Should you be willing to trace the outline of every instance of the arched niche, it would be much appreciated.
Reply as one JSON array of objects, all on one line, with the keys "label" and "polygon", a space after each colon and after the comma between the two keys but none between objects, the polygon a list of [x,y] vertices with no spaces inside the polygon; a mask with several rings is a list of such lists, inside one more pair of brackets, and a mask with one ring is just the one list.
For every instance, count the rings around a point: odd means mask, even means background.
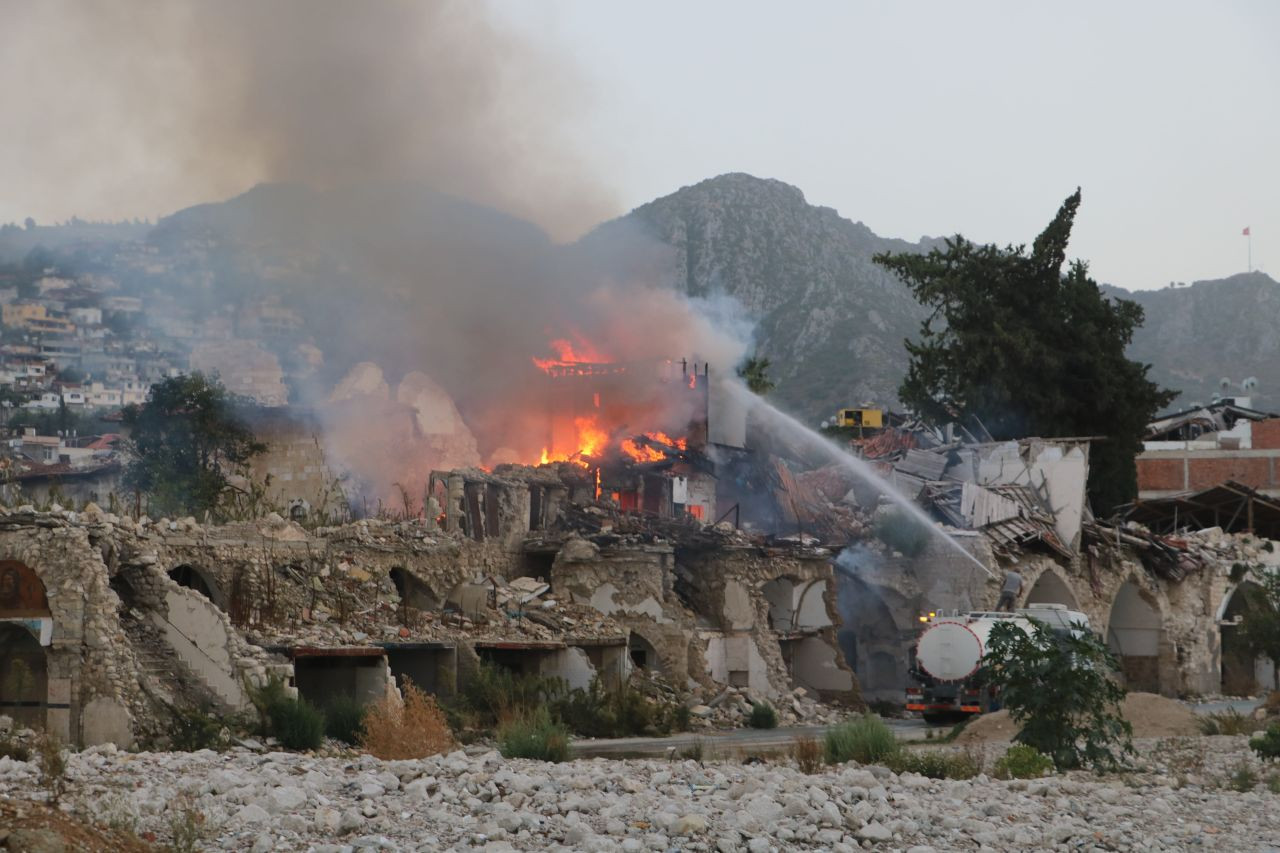
[{"label": "arched niche", "polygon": [[1162,619],[1156,606],[1133,581],[1126,581],[1118,589],[1110,611],[1107,638],[1108,645],[1118,657],[1128,690],[1158,693],[1160,689],[1160,674],[1159,657],[1161,649]]},{"label": "arched niche", "polygon": [[1032,586],[1027,595],[1025,604],[1063,604],[1070,610],[1076,611],[1080,610],[1077,598],[1065,581],[1055,572],[1051,570],[1045,570]]}]

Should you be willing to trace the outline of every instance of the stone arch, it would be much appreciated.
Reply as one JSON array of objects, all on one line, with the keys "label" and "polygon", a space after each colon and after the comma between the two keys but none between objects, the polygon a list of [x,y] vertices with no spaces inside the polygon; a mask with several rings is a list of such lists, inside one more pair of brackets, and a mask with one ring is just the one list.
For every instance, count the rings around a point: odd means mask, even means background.
[{"label": "stone arch", "polygon": [[662,671],[661,661],[654,644],[634,629],[629,632],[628,639],[628,655],[632,666],[641,669]]},{"label": "stone arch", "polygon": [[1069,610],[1080,611],[1080,606],[1077,597],[1065,580],[1056,572],[1051,569],[1046,569],[1037,579],[1028,592],[1024,604],[1064,604]]},{"label": "stone arch", "polygon": [[0,618],[33,618],[48,617],[52,615],[44,584],[35,571],[23,563],[12,560],[0,561]]},{"label": "stone arch", "polygon": [[402,567],[397,566],[390,569],[389,577],[401,599],[402,604],[413,609],[424,611],[432,611],[439,610],[442,605],[440,598],[430,586]]},{"label": "stone arch", "polygon": [[175,567],[168,572],[168,576],[179,585],[193,590],[203,595],[212,602],[221,610],[226,611],[227,607],[226,597],[217,582],[210,573],[198,566],[184,563]]},{"label": "stone arch", "polygon": [[1239,624],[1248,612],[1256,607],[1267,607],[1264,602],[1257,601],[1254,597],[1261,589],[1255,582],[1246,580],[1240,583],[1225,597],[1219,614],[1220,646],[1220,689],[1224,695],[1255,695],[1260,689],[1275,689],[1275,670],[1270,660],[1264,657],[1251,655],[1240,640]]},{"label": "stone arch", "polygon": [[1111,607],[1107,625],[1107,644],[1118,658],[1128,689],[1136,691],[1161,692],[1160,661],[1163,645],[1163,621],[1159,606],[1151,594],[1131,580],[1126,580],[1117,590]]},{"label": "stone arch", "polygon": [[0,623],[0,714],[8,715],[21,725],[42,729],[47,727],[48,691],[48,652],[33,633],[22,625],[14,623]]}]

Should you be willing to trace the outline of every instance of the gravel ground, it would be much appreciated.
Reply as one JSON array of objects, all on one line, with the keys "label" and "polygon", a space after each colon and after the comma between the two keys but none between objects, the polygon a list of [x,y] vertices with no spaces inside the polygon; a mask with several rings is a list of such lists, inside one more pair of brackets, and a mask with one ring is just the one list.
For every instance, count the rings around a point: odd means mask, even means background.
[{"label": "gravel ground", "polygon": [[[1242,736],[1138,741],[1138,768],[1106,778],[1079,772],[1030,781],[938,781],[849,764],[806,776],[790,765],[586,759],[557,765],[503,759],[495,752],[457,753],[416,761],[382,762],[367,756],[328,757],[237,749],[224,753],[128,753],[100,746],[69,757],[70,790],[62,807],[86,819],[168,843],[182,824],[200,827],[202,849],[290,851],[486,849],[771,851],[800,849],[965,850],[1280,850],[1280,796],[1268,791],[1266,778],[1279,769],[1258,764]],[[0,799],[40,798],[35,765],[0,758]],[[1243,764],[1257,773],[1258,786],[1245,794],[1227,787],[1229,778]],[[1002,752],[1003,743],[986,746],[988,760]]]}]

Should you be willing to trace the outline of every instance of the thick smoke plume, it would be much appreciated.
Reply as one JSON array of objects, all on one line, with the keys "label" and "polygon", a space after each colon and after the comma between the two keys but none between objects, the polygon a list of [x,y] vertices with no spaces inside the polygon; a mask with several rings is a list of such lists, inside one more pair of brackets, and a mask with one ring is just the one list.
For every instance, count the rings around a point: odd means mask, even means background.
[{"label": "thick smoke plume", "polygon": [[[671,290],[669,254],[640,234],[615,226],[607,237],[565,247],[555,243],[616,212],[608,187],[593,174],[573,139],[588,90],[561,62],[496,27],[476,2],[348,3],[312,0],[94,4],[0,0],[1,108],[12,128],[0,174],[20,198],[42,193],[93,217],[143,214],[234,195],[259,182],[269,182],[223,205],[196,207],[162,221],[152,238],[180,251],[189,239],[215,238],[219,285],[202,310],[276,294],[305,316],[324,359],[309,379],[295,387],[292,401],[320,412],[331,462],[351,475],[354,496],[397,503],[400,493],[418,496],[431,468],[535,460],[547,440],[546,378],[531,360],[555,355],[551,342],[562,339],[614,362],[697,359],[729,372],[744,352],[742,327]],[[627,401],[608,429],[677,431],[689,415],[656,392],[652,375],[639,370],[611,379],[610,398]],[[279,352],[285,364],[320,363],[319,352]],[[262,275],[264,265],[294,270],[288,276]]]},{"label": "thick smoke plume", "polygon": [[[9,130],[0,176],[9,198],[47,198],[47,211],[101,218],[156,215],[193,203],[226,197],[258,182],[288,180],[324,187],[374,179],[416,181],[530,218],[559,237],[573,236],[617,210],[605,186],[583,169],[572,139],[589,89],[555,58],[493,25],[483,3],[462,0],[415,3],[353,3],[324,0],[82,3],[0,0],[0,107]],[[43,211],[0,211],[0,217],[16,219]]]}]

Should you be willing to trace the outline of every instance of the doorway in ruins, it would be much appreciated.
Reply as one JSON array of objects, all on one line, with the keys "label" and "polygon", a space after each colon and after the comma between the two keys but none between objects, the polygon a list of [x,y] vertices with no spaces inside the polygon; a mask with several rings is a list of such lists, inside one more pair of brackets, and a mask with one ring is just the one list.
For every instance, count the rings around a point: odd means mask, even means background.
[{"label": "doorway in ruins", "polygon": [[43,583],[31,568],[14,561],[0,561],[0,713],[11,717],[20,725],[37,728],[46,728],[48,707],[48,652],[38,635],[42,634],[48,643],[51,615]]},{"label": "doorway in ruins", "polygon": [[18,725],[33,728],[44,728],[48,691],[47,653],[36,638],[24,627],[12,623],[0,625],[0,713],[11,717]]},{"label": "doorway in ruins", "polygon": [[839,583],[839,603],[843,626],[836,637],[846,661],[857,677],[865,700],[902,703],[907,685],[907,653],[911,636],[904,636],[883,597],[871,585],[843,574]]},{"label": "doorway in ruins", "polygon": [[1032,586],[1027,595],[1024,605],[1041,604],[1059,604],[1064,605],[1070,610],[1079,612],[1079,604],[1074,594],[1064,580],[1055,572],[1051,570],[1045,570]]},{"label": "doorway in ruins", "polygon": [[215,580],[204,570],[196,566],[183,564],[176,567],[168,572],[169,577],[177,584],[197,592],[211,601],[220,609],[225,611],[227,603],[225,597]]},{"label": "doorway in ruins", "polygon": [[1252,655],[1244,642],[1240,629],[1241,623],[1254,608],[1267,606],[1265,601],[1257,600],[1263,589],[1253,581],[1244,581],[1236,586],[1225,601],[1219,620],[1221,647],[1220,688],[1223,695],[1240,696],[1257,695],[1260,691],[1275,689],[1275,670],[1269,658]]},{"label": "doorway in ruins", "polygon": [[1158,610],[1147,594],[1131,581],[1126,581],[1119,589],[1113,602],[1107,628],[1107,643],[1119,661],[1128,690],[1158,693],[1161,687],[1159,660],[1162,635],[1162,621]]}]

